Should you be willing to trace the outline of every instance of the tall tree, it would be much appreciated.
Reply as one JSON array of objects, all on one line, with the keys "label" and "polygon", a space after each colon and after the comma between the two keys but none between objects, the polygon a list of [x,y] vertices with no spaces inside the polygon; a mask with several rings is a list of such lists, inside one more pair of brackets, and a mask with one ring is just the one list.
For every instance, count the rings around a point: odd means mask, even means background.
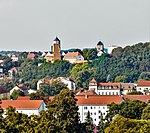
[{"label": "tall tree", "polygon": [[87,115],[88,116],[86,116],[84,124],[85,124],[85,129],[86,133],[93,133],[94,129],[93,119],[91,118],[90,113],[88,110]]},{"label": "tall tree", "polygon": [[48,107],[48,111],[47,112],[53,116],[54,116],[54,120],[53,118],[55,125],[54,124],[55,132],[70,133],[70,132],[75,133],[79,132],[79,123],[78,108],[76,104],[76,101],[75,96],[73,92],[67,89],[63,89],[59,94],[55,96],[54,100],[46,107]]}]

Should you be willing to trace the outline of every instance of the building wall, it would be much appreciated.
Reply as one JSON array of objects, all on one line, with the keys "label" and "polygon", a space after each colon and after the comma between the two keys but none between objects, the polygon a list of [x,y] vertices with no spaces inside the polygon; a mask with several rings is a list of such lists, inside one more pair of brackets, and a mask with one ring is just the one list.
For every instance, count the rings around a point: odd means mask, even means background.
[{"label": "building wall", "polygon": [[107,113],[107,109],[108,111],[107,105],[77,105],[79,106],[79,110],[78,110],[80,118],[81,123],[82,122],[85,122],[85,119],[89,110],[90,114],[90,115],[93,120],[93,123],[97,126],[98,126],[100,119],[101,112],[103,116],[104,119]]},{"label": "building wall", "polygon": [[137,91],[139,91],[143,93],[143,94],[147,94],[150,95],[150,86],[144,87],[137,86]]},{"label": "building wall", "polygon": [[60,49],[60,44],[53,44],[54,56],[54,61],[57,60],[61,60]]},{"label": "building wall", "polygon": [[97,90],[96,94],[97,93],[99,95],[120,95],[120,93],[121,95],[120,90]]}]

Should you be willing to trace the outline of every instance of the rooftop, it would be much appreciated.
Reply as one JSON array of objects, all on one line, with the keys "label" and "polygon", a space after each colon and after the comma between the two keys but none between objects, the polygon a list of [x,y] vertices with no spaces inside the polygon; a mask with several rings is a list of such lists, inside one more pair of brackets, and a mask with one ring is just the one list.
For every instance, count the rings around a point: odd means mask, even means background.
[{"label": "rooftop", "polygon": [[137,88],[139,86],[149,86],[150,88],[150,80],[139,80],[137,84]]},{"label": "rooftop", "polygon": [[0,106],[5,109],[9,106],[15,107],[17,109],[39,109],[39,108],[41,105],[43,101],[44,100],[2,100],[2,104],[1,102]]}]

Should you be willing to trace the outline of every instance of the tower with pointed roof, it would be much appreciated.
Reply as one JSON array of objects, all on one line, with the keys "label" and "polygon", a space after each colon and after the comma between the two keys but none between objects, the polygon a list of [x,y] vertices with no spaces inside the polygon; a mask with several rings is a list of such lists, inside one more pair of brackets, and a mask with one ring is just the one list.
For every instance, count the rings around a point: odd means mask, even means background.
[{"label": "tower with pointed roof", "polygon": [[61,60],[61,56],[60,52],[61,48],[60,45],[60,41],[57,36],[53,41],[52,48],[52,50],[54,57],[53,61],[57,60]]}]

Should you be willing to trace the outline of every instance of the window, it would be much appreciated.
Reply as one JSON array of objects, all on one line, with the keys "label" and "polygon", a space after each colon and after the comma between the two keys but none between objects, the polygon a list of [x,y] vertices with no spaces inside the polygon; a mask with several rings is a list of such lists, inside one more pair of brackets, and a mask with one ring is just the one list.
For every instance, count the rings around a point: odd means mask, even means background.
[{"label": "window", "polygon": [[91,115],[93,115],[92,112]]},{"label": "window", "polygon": [[94,112],[94,115],[96,115],[96,112]]},{"label": "window", "polygon": [[97,120],[95,119],[94,119],[95,121]]},{"label": "window", "polygon": [[105,109],[105,107],[102,108]]},{"label": "window", "polygon": [[92,105],[91,108],[92,110]]},{"label": "window", "polygon": [[86,110],[87,108],[85,105],[84,109]]},{"label": "window", "polygon": [[96,107],[93,108],[96,109]]},{"label": "window", "polygon": [[111,95],[111,92],[109,92],[109,95]]},{"label": "window", "polygon": [[99,113],[101,113],[100,109],[98,112]]},{"label": "window", "polygon": [[105,115],[105,113],[102,114]]}]

